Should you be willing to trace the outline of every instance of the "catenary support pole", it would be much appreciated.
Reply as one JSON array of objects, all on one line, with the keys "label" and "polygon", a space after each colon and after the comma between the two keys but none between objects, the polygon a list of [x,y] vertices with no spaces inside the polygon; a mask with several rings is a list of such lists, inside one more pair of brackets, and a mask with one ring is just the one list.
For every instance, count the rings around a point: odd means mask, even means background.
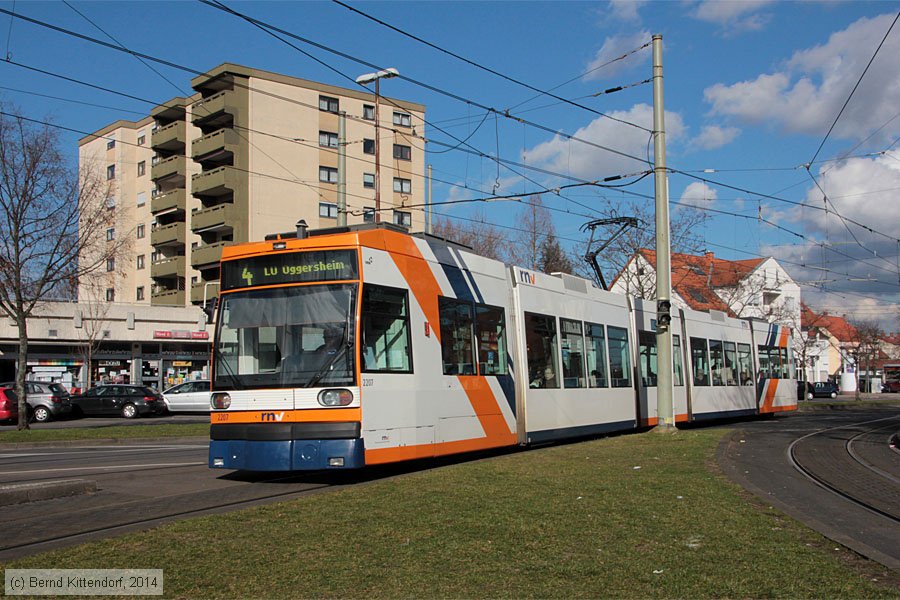
[{"label": "catenary support pole", "polygon": [[671,316],[671,273],[667,177],[666,160],[662,52],[662,36],[657,34],[652,37],[654,165],[656,217],[656,260],[657,332],[656,336],[658,361],[657,388],[657,405],[658,421],[657,430],[665,432],[674,431],[674,405]]},{"label": "catenary support pole", "polygon": [[346,196],[346,182],[347,178],[346,171],[346,111],[341,111],[339,115],[338,156],[338,162],[337,211],[337,226],[342,227],[347,225]]}]

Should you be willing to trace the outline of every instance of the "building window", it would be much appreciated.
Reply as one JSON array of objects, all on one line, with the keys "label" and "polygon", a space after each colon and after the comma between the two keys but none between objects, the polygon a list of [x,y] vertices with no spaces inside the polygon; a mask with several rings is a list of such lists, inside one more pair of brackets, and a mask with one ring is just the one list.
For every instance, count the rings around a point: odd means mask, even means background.
[{"label": "building window", "polygon": [[138,207],[143,206],[146,204],[146,192],[139,192],[137,195],[137,205]]},{"label": "building window", "polygon": [[372,173],[363,173],[363,184],[364,188],[370,188],[375,189],[375,175]]},{"label": "building window", "polygon": [[145,224],[142,223],[137,225],[136,230],[136,235],[137,239],[143,239],[145,236]]},{"label": "building window", "polygon": [[326,218],[337,218],[338,214],[338,206],[332,203],[328,203],[321,202],[319,205],[319,216]]},{"label": "building window", "polygon": [[136,258],[136,269],[141,270],[145,268],[145,255],[141,254],[143,255],[138,255]]},{"label": "building window", "polygon": [[368,372],[378,371],[406,373],[412,373],[412,359],[408,303],[408,292],[405,290],[365,284],[363,288],[362,353],[362,370]]},{"label": "building window", "polygon": [[137,177],[144,176],[146,172],[146,161],[141,161],[137,163]]},{"label": "building window", "polygon": [[394,210],[393,213],[394,219],[394,223],[406,227],[411,227],[412,223],[411,212]]},{"label": "building window", "polygon": [[337,98],[330,97],[324,96],[319,96],[319,109],[326,112],[337,113],[339,110],[339,102]]},{"label": "building window", "polygon": [[111,196],[106,198],[106,205],[108,209],[112,209],[115,208],[116,204],[116,200],[114,196]]},{"label": "building window", "polygon": [[319,145],[322,147],[337,148],[339,144],[338,138],[338,134],[324,131],[319,131]]},{"label": "building window", "polygon": [[363,104],[363,119],[375,121],[375,109],[374,105],[367,105]]},{"label": "building window", "polygon": [[405,145],[393,144],[393,155],[395,159],[404,160],[411,160],[411,147]]},{"label": "building window", "polygon": [[319,167],[319,178],[320,182],[331,183],[338,183],[338,171],[336,168],[324,167]]},{"label": "building window", "polygon": [[111,272],[115,270],[115,258],[108,258],[106,262],[106,270],[107,272]]},{"label": "building window", "polygon": [[107,150],[111,150],[115,148],[115,144],[116,144],[115,140],[109,140],[107,143]]},{"label": "building window", "polygon": [[146,141],[146,137],[145,132],[146,131],[142,130],[138,133],[137,140],[137,146],[141,146],[145,145]]},{"label": "building window", "polygon": [[393,115],[393,124],[396,125],[406,127],[411,127],[411,115],[406,113],[394,112]]},{"label": "building window", "polygon": [[439,297],[439,308],[443,373],[447,375],[476,375],[475,366],[474,341],[474,323],[473,306],[469,303],[451,299]]},{"label": "building window", "polygon": [[363,219],[364,223],[375,223],[375,212],[374,208],[364,208]]},{"label": "building window", "polygon": [[115,179],[115,172],[116,170],[115,165],[109,165],[107,168],[107,180],[111,180]]},{"label": "building window", "polygon": [[411,193],[411,179],[395,178],[393,180],[393,186],[394,192],[407,194]]},{"label": "building window", "polygon": [[115,228],[108,228],[106,231],[106,239],[107,241],[111,241],[115,240]]},{"label": "building window", "polygon": [[375,139],[363,139],[363,152],[366,154],[375,154]]},{"label": "building window", "polygon": [[115,292],[114,288],[107,288],[106,291],[106,301],[109,302],[114,302],[115,300]]},{"label": "building window", "polygon": [[143,301],[145,298],[145,288],[142,286],[140,286],[136,288],[136,300],[139,301]]},{"label": "building window", "polygon": [[557,362],[557,333],[555,317],[525,312],[524,317],[524,326],[527,350],[527,357],[530,388],[559,388],[557,373],[559,372]]}]

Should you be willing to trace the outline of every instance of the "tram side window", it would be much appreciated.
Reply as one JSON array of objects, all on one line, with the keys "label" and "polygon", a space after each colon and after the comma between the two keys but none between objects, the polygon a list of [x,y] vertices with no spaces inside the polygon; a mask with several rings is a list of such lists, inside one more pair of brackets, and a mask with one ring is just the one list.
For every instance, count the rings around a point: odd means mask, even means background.
[{"label": "tram side window", "polygon": [[710,386],[709,371],[709,365],[707,353],[707,339],[691,337],[690,341],[693,370],[693,384],[696,386]]},{"label": "tram side window", "polygon": [[586,353],[588,377],[588,387],[594,388],[603,387],[608,387],[607,373],[606,344],[604,329],[603,325],[586,323],[586,328],[587,344]]},{"label": "tram side window", "polygon": [[790,364],[788,358],[788,349],[785,347],[779,349],[779,353],[781,362],[780,378],[785,379],[790,379]]},{"label": "tram side window", "polygon": [[777,348],[771,348],[767,346],[759,346],[758,350],[760,366],[760,376],[767,379],[776,379],[780,378],[780,356]]},{"label": "tram side window", "polygon": [[738,343],[737,347],[739,378],[740,385],[745,386],[753,385],[753,369],[750,345]]},{"label": "tram side window", "polygon": [[557,357],[557,333],[555,317],[525,312],[524,325],[526,340],[530,387],[535,388],[559,388]]},{"label": "tram side window", "polygon": [[363,372],[379,372],[412,373],[412,367],[409,318],[408,307],[408,296],[405,290],[366,284],[363,290],[362,319]]},{"label": "tram side window", "polygon": [[627,387],[631,387],[630,376],[630,366],[627,329],[610,326],[608,328],[608,338],[611,378],[612,387],[616,388]]},{"label": "tram side window", "polygon": [[477,327],[478,355],[480,375],[508,375],[507,354],[505,335],[505,325],[504,312],[502,308],[483,305],[475,305]]},{"label": "tram side window", "polygon": [[443,371],[444,375],[475,375],[474,332],[473,306],[469,303],[441,297],[439,303]]},{"label": "tram side window", "polygon": [[718,386],[725,385],[724,372],[724,357],[723,353],[722,342],[718,340],[709,340],[710,365],[713,385]]},{"label": "tram side window", "polygon": [[736,350],[736,346],[734,342],[724,342],[725,370],[725,380],[727,385],[732,386],[737,385],[736,369],[737,367]]},{"label": "tram side window", "polygon": [[639,363],[643,386],[646,387],[656,387],[657,383],[658,364],[656,340],[656,334],[652,332],[639,331]]},{"label": "tram side window", "polygon": [[684,386],[683,362],[683,358],[679,335],[673,335],[673,356],[674,378],[674,386]]},{"label": "tram side window", "polygon": [[560,319],[560,324],[562,335],[561,343],[562,353],[563,378],[564,388],[583,388],[587,386],[584,374],[584,343],[582,323],[578,321]]}]

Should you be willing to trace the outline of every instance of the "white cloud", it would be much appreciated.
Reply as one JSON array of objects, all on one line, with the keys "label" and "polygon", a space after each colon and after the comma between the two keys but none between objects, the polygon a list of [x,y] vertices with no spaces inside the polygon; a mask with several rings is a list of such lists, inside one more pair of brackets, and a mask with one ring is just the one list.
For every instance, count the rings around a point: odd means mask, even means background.
[{"label": "white cloud", "polygon": [[680,201],[682,207],[690,206],[700,208],[711,208],[717,199],[717,191],[706,184],[702,182],[693,182],[686,187],[681,196]]},{"label": "white cloud", "polygon": [[724,127],[713,125],[703,126],[699,134],[689,142],[689,146],[696,149],[705,150],[711,150],[719,148],[729,144],[741,133],[740,128],[728,126]]},{"label": "white cloud", "polygon": [[735,33],[746,31],[760,30],[769,20],[771,15],[757,12],[763,7],[770,4],[775,0],[745,0],[737,1],[705,0],[699,3],[693,14],[696,19],[719,25],[727,33]]},{"label": "white cloud", "polygon": [[[646,163],[612,153],[606,150],[577,141],[570,140],[558,135],[552,139],[537,145],[524,153],[524,159],[531,164],[584,179],[593,180],[612,175],[630,173],[647,167]],[[644,159],[646,155],[649,132],[628,126],[603,117],[599,117],[574,133],[574,137]],[[627,111],[611,111],[608,115],[649,128],[652,126],[652,107],[646,104],[637,104]],[[685,134],[685,127],[680,114],[666,111],[667,142],[676,142]]]},{"label": "white cloud", "polygon": [[[889,27],[894,15],[884,15],[874,18],[861,18],[844,30],[834,33],[825,44],[796,52],[781,70],[729,85],[719,83],[704,90],[705,100],[711,104],[713,114],[731,116],[746,122],[771,124],[790,132],[824,136],[871,57],[875,47]],[[860,139],[877,129],[896,115],[900,100],[900,80],[896,75],[900,68],[900,35],[893,35],[888,38],[837,124],[832,136],[837,138]],[[896,120],[879,132],[874,143],[882,143],[900,133],[900,120]]]},{"label": "white cloud", "polygon": [[614,59],[618,58],[650,41],[653,37],[649,31],[643,30],[632,34],[607,37],[602,46],[597,52],[592,60],[584,70],[588,73],[583,77],[586,81],[603,79],[611,77],[633,67],[650,62],[651,56],[649,50],[636,53],[623,60],[607,64]]},{"label": "white cloud", "polygon": [[609,4],[609,8],[612,17],[620,21],[633,22],[641,20],[638,11],[648,2],[645,0],[610,0]]}]

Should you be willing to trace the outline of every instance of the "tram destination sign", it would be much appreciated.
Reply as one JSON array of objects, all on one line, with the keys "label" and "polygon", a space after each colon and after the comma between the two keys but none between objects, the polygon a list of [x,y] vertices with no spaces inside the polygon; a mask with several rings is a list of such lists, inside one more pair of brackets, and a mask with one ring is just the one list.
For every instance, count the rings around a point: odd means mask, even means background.
[{"label": "tram destination sign", "polygon": [[287,252],[223,262],[221,285],[222,290],[226,290],[269,285],[358,279],[357,250],[327,250],[319,251]]}]

